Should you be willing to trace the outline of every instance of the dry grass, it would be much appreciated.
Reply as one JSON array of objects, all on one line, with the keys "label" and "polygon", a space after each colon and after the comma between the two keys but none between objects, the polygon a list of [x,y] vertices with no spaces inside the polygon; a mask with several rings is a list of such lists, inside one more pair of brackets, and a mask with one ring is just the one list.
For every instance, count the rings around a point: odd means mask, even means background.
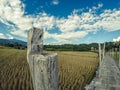
[{"label": "dry grass", "polygon": [[[98,64],[97,55],[96,53],[86,52],[57,52],[58,54],[58,60],[59,78],[59,90],[82,90],[85,85],[90,81],[95,71]],[[0,49],[0,90],[33,90],[31,75],[30,75],[28,66],[26,58],[26,52],[25,50],[7,49]]]}]

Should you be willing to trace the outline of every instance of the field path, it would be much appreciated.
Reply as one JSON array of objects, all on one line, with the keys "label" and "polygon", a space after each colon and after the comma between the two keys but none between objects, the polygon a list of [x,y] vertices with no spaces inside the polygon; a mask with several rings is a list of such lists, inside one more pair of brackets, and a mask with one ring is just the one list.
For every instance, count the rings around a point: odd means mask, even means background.
[{"label": "field path", "polygon": [[101,66],[99,70],[101,70],[100,78],[96,77],[91,84],[90,86],[89,84],[89,89],[86,90],[120,90],[120,71],[115,62],[110,56],[106,55],[101,64]]}]

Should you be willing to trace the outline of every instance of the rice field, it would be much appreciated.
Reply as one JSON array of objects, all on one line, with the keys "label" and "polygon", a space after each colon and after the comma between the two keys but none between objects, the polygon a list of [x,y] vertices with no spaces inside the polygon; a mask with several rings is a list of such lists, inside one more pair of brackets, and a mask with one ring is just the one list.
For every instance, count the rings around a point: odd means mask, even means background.
[{"label": "rice field", "polygon": [[[84,86],[90,82],[93,76],[98,65],[98,56],[96,53],[90,52],[65,52],[61,51],[63,52],[57,52],[58,54],[58,67],[59,73],[58,71],[59,79],[59,90],[84,90]],[[26,50],[20,50],[8,48],[0,48],[0,90],[33,90],[32,81],[32,80],[29,69],[26,57]]]}]

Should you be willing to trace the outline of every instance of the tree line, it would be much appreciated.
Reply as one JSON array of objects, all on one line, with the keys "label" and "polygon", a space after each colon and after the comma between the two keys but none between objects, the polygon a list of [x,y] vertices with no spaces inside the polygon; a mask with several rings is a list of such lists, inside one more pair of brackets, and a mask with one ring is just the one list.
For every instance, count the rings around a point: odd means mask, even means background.
[{"label": "tree line", "polygon": [[[56,45],[44,45],[44,50],[49,51],[97,51],[98,49],[98,43],[92,43],[90,44],[70,44]],[[12,44],[6,43],[8,44],[0,44],[3,46],[12,47],[16,49],[26,49],[27,47],[28,46],[23,46],[23,45],[16,43]],[[118,51],[118,45],[114,44],[116,43],[110,42],[106,42],[106,49],[105,47],[106,51],[108,51],[112,49],[117,48]]]},{"label": "tree line", "polygon": [[17,43],[10,44],[12,43],[1,43],[0,45],[2,46],[9,47],[17,49],[21,49],[22,50],[27,48],[27,46],[25,46],[16,42]]},{"label": "tree line", "polygon": [[44,50],[51,51],[87,51],[91,50],[91,48],[93,45],[96,49],[98,45],[96,44],[81,44],[77,45],[73,44],[64,44],[62,45],[44,45]]}]

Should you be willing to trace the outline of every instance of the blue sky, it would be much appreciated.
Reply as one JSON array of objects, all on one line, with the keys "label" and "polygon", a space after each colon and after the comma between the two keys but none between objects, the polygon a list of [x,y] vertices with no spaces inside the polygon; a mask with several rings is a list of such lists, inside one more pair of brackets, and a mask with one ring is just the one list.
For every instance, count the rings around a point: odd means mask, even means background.
[{"label": "blue sky", "polygon": [[27,32],[30,28],[34,27],[41,28],[44,30],[44,43],[47,44],[58,44],[71,43],[76,44],[85,43],[100,42],[113,41],[114,38],[119,38],[120,36],[120,1],[118,0],[1,0],[0,7],[0,38],[14,39],[12,38],[19,39],[25,41],[27,40]]}]

